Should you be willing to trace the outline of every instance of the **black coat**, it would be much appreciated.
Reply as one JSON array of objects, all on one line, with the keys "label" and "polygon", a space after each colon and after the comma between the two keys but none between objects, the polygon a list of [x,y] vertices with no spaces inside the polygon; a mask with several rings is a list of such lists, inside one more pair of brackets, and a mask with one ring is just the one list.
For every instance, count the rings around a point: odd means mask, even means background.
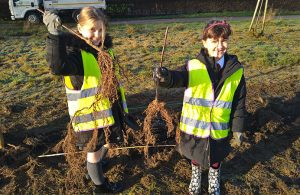
[{"label": "black coat", "polygon": [[[204,168],[206,168],[210,165],[217,162],[221,162],[229,153],[231,149],[229,142],[230,136],[226,138],[219,140],[215,140],[211,138],[200,138],[181,132],[181,141],[178,145],[177,148],[180,153],[190,159],[194,160],[198,163]],[[231,75],[238,69],[241,68],[241,64],[238,60],[236,56],[232,55],[225,54],[225,61],[224,66],[221,71],[217,71],[215,67],[215,58],[208,57],[206,50],[202,49],[196,58],[206,65],[210,78],[213,83],[214,87],[215,97],[217,97],[220,92],[225,80]],[[246,92],[246,88],[245,79],[243,75],[236,91],[233,99],[232,110],[230,120],[230,126],[232,132],[243,132],[244,128],[244,123],[246,116],[245,104]],[[179,71],[170,71],[171,77],[170,81],[166,83],[159,84],[163,87],[173,88],[174,87],[187,87],[189,78],[187,69],[185,64]]]},{"label": "black coat", "polygon": [[[57,75],[66,76],[70,76],[72,84],[75,90],[80,90],[83,83],[84,74],[83,63],[81,54],[81,50],[84,50],[94,55],[97,60],[98,52],[82,40],[75,36],[69,33],[64,33],[59,35],[55,35],[49,34],[46,41],[47,43],[47,61],[53,75]],[[111,133],[111,142],[117,142],[123,139],[123,135],[122,131],[123,127],[123,110],[121,100],[119,97],[119,101],[115,101],[112,106],[112,110],[115,123],[114,125],[110,127]],[[104,44],[105,48],[112,48],[112,38],[107,34]],[[83,134],[80,137],[86,140],[84,137],[90,137],[91,131],[85,132],[79,132]],[[102,129],[99,134],[100,138],[100,144],[104,144],[104,137]]]}]

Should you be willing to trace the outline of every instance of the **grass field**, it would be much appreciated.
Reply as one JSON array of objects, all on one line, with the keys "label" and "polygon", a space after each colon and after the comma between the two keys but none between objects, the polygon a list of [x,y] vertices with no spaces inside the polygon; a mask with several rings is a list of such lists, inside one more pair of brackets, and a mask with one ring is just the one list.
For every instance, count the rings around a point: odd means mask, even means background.
[{"label": "grass field", "polygon": [[[222,191],[226,194],[299,194],[300,140],[299,136],[300,120],[299,112],[300,106],[300,82],[299,78],[300,66],[300,20],[273,20],[267,22],[264,36],[256,37],[248,33],[249,21],[234,21],[230,22],[234,31],[230,44],[229,53],[237,55],[244,66],[248,91],[247,106],[249,117],[245,143],[231,153],[223,164]],[[45,59],[45,46],[46,30],[43,25],[30,25],[19,22],[0,21],[0,110],[0,128],[3,133],[7,144],[6,149],[0,152],[0,194],[64,194],[64,173],[67,167],[63,157],[55,157],[47,159],[38,159],[37,156],[47,152],[51,153],[51,148],[63,138],[68,119],[65,93],[61,77],[51,75]],[[151,76],[153,68],[159,63],[165,29],[167,24],[145,24],[141,25],[110,25],[109,32],[114,38],[114,49],[128,75],[128,81],[124,80],[130,109],[142,120],[143,107],[153,100],[155,91]],[[158,165],[151,167],[145,165],[141,154],[136,151],[123,152],[113,154],[113,164],[106,167],[107,175],[113,181],[124,181],[125,187],[124,194],[187,194],[191,168],[188,161],[182,157],[173,149],[152,151],[163,156]],[[173,23],[168,25],[169,29],[167,48],[165,54],[164,66],[174,70],[196,56],[201,47],[201,33],[205,23]],[[169,103],[182,101],[183,89],[159,89],[160,98]],[[178,115],[180,110],[178,106],[171,105],[168,107]],[[91,192],[89,188],[79,189],[78,193],[87,194]],[[203,193],[207,193],[207,181],[203,181]],[[91,182],[86,181],[89,187]]]}]

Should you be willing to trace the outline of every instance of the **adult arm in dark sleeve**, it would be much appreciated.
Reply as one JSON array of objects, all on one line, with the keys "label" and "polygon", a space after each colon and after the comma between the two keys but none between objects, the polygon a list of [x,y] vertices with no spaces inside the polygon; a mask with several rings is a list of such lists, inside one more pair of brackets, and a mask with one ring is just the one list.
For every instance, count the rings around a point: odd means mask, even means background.
[{"label": "adult arm in dark sleeve", "polygon": [[52,73],[56,75],[61,75],[65,76],[72,75],[83,75],[83,65],[80,50],[69,47],[67,49],[66,43],[70,38],[69,39],[70,34],[63,33],[65,34],[55,35],[49,34],[47,38],[47,61]]},{"label": "adult arm in dark sleeve", "polygon": [[246,94],[246,85],[244,76],[242,76],[240,83],[238,87],[234,96],[232,108],[231,117],[232,121],[231,122],[231,128],[233,132],[243,132],[245,128],[245,120],[247,116],[246,107],[245,108]]}]

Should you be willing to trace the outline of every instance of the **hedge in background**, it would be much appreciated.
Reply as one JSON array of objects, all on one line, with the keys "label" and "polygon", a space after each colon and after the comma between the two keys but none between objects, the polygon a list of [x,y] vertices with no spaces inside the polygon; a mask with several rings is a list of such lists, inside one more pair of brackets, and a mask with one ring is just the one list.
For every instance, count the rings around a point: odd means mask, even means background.
[{"label": "hedge in background", "polygon": [[[214,12],[229,11],[254,11],[257,0],[194,0],[106,0],[107,4],[107,13],[111,16],[138,16],[161,15],[179,14],[196,13]],[[274,9],[294,11],[300,11],[300,0],[269,0],[269,7],[273,7]],[[0,18],[10,19],[10,12],[8,6],[8,0],[0,0]]]},{"label": "hedge in background", "polygon": [[[211,1],[203,0],[107,0],[107,13],[112,16],[138,16],[161,15],[177,14],[196,13],[214,12],[229,11],[254,11],[257,1],[258,0],[209,0]],[[276,9],[283,10],[296,11],[300,10],[300,1],[288,0],[283,1],[281,0],[270,0],[269,3],[269,7]]]}]

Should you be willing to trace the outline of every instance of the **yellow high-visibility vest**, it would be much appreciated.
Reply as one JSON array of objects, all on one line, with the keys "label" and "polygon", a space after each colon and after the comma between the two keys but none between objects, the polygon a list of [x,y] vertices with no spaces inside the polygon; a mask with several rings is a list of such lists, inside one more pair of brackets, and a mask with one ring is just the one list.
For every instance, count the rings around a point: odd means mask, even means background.
[{"label": "yellow high-visibility vest", "polygon": [[[70,114],[71,119],[75,116],[72,122],[73,129],[77,132],[80,131],[85,131],[92,130],[96,128],[101,128],[113,125],[115,122],[112,114],[111,105],[108,99],[104,98],[99,101],[95,103],[95,96],[97,93],[99,86],[99,80],[101,80],[101,72],[98,66],[98,63],[94,55],[83,50],[81,50],[81,54],[83,63],[84,73],[83,83],[80,90],[74,90],[73,86],[71,82],[70,76],[64,76],[64,80],[68,102],[69,116]],[[126,101],[123,87],[120,87],[121,97],[122,95],[122,100]],[[125,112],[128,111],[126,102],[123,102],[123,108],[126,104],[126,110],[124,109]]]},{"label": "yellow high-visibility vest", "polygon": [[188,87],[185,91],[184,96],[182,112],[180,122],[180,130],[184,132],[198,137],[205,138],[210,136],[214,139],[221,139],[227,137],[230,129],[229,124],[233,98],[236,90],[239,84],[243,74],[243,68],[239,69],[226,79],[218,97],[214,97],[214,88],[208,73],[206,66],[197,59],[193,59],[188,62],[189,80]]}]

